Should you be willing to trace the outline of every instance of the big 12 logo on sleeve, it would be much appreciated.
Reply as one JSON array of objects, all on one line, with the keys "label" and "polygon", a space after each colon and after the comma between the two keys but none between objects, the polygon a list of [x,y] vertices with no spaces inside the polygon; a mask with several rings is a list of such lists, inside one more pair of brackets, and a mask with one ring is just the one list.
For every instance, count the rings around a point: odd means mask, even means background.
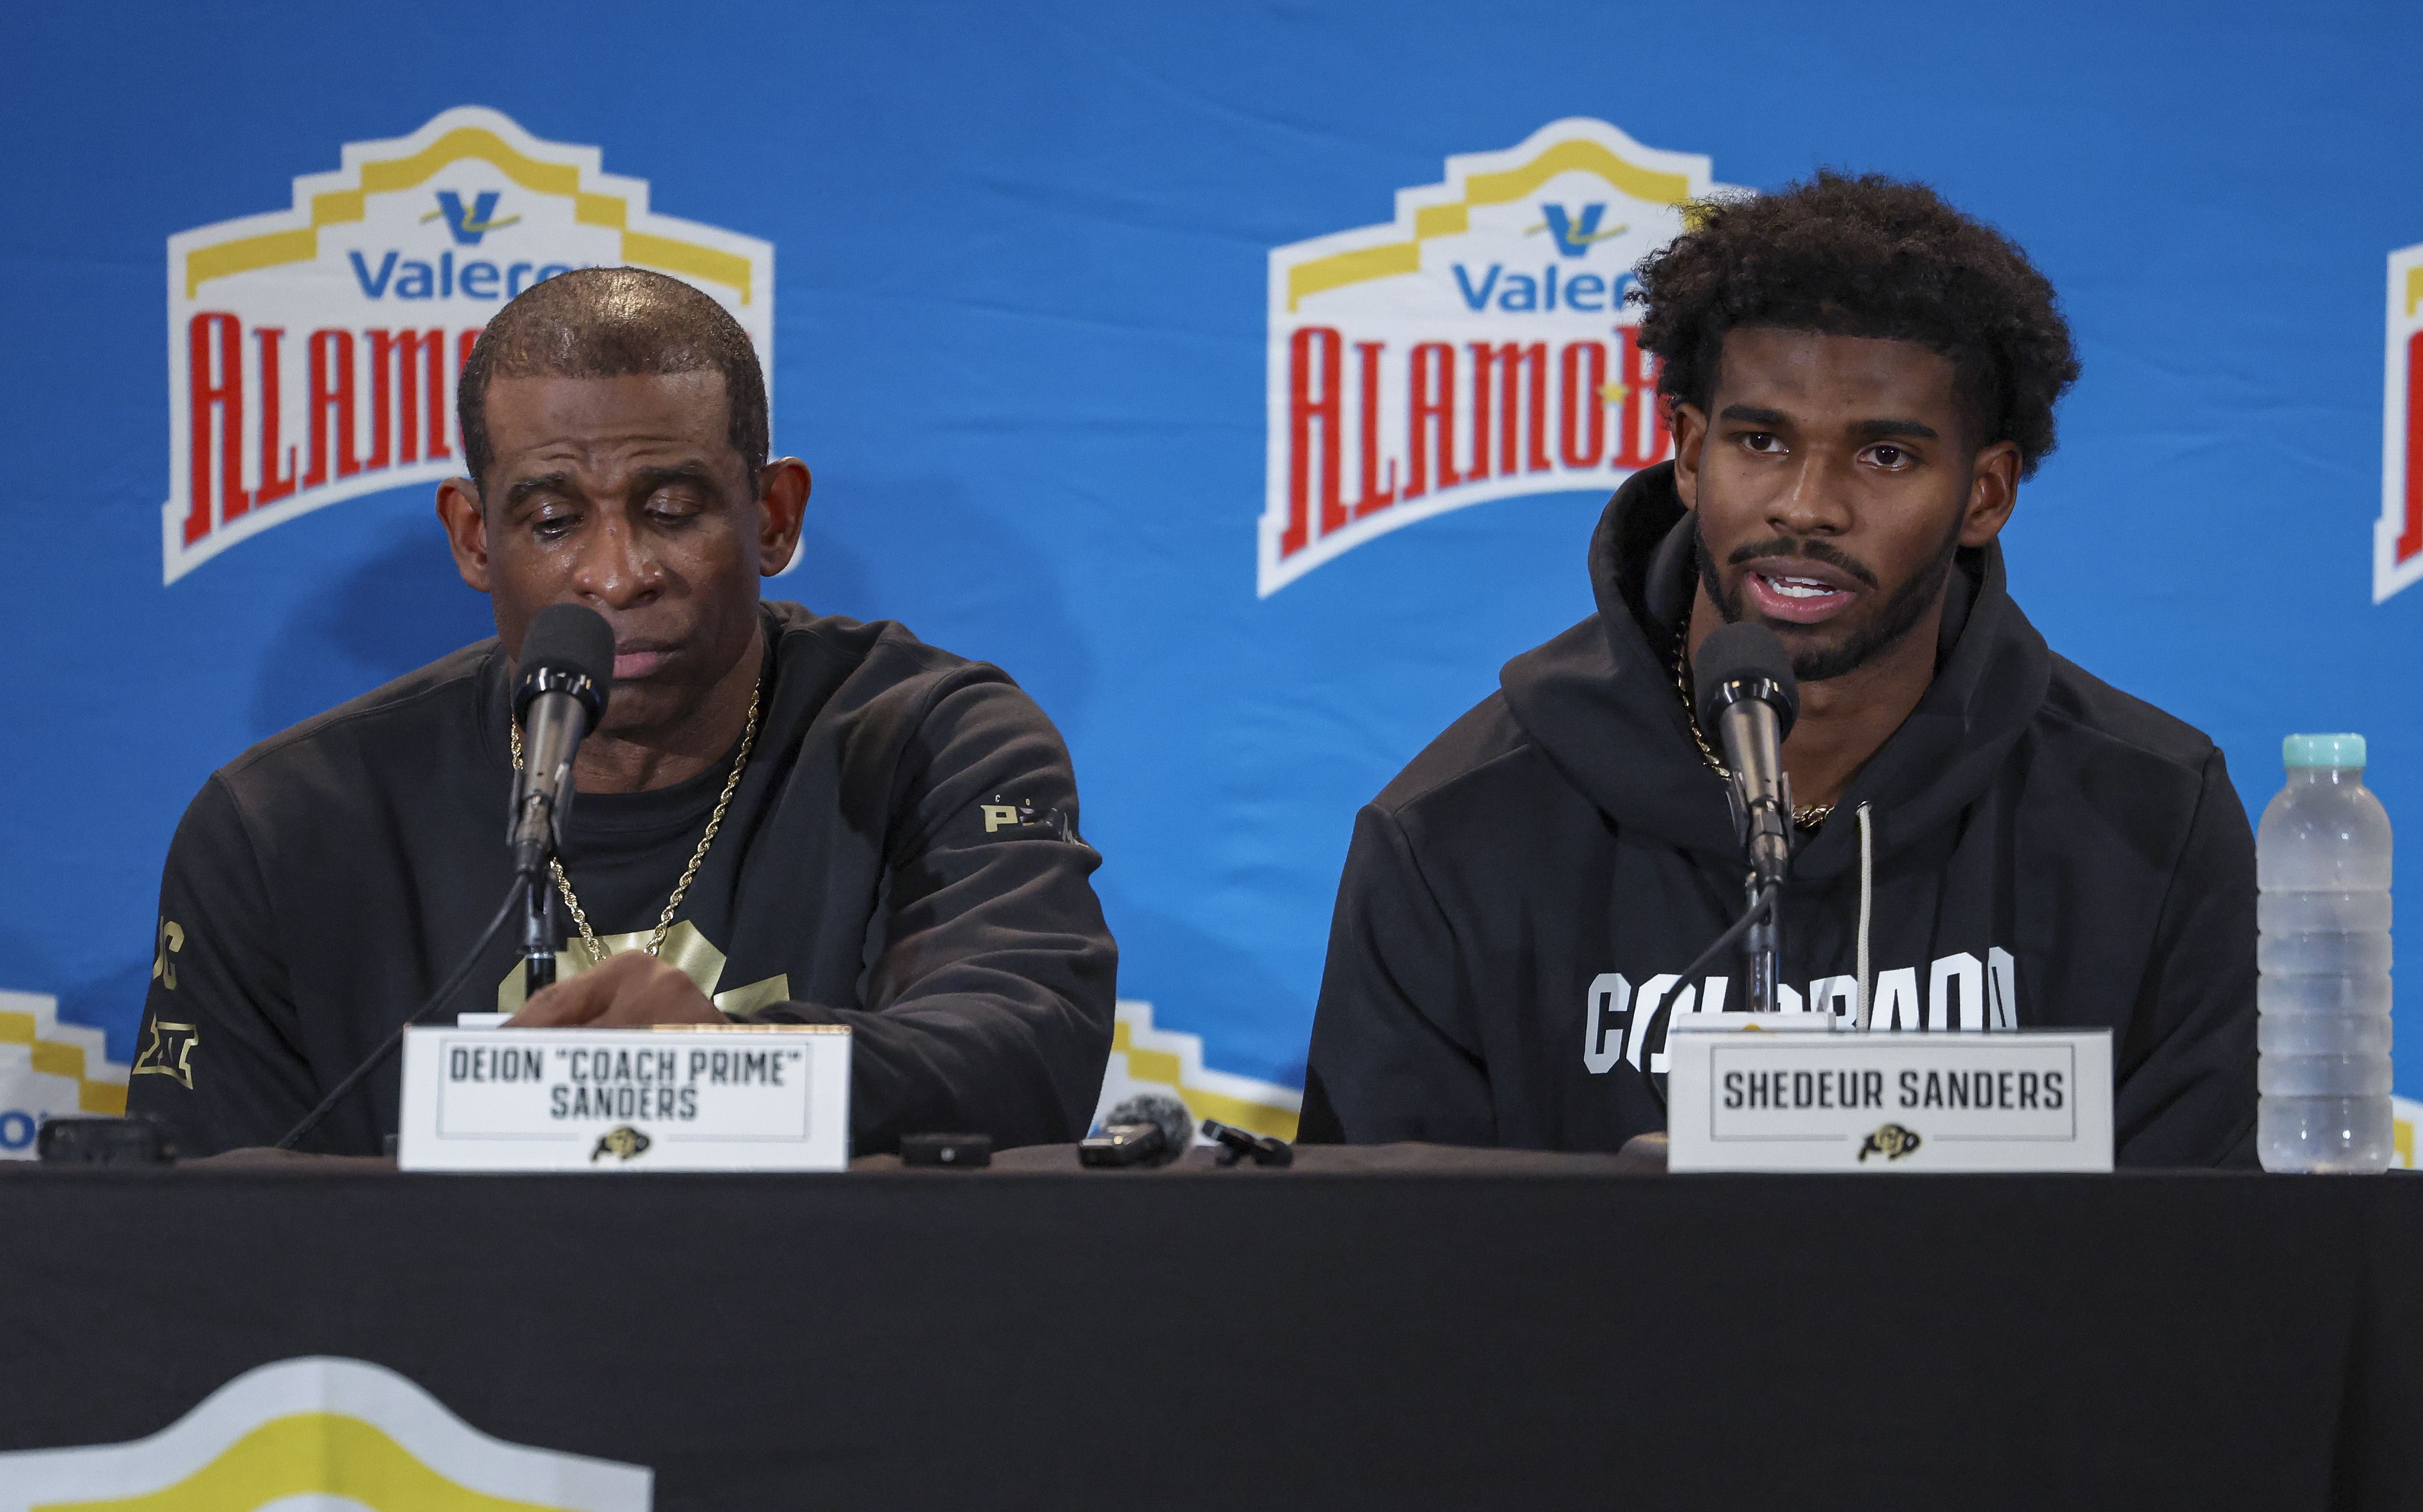
[{"label": "big 12 logo on sleeve", "polygon": [[494,109],[450,108],[404,137],[343,145],[339,171],[296,177],[292,209],[198,227],[167,239],[170,490],[163,511],[164,582],[172,582],[228,548],[314,508],[404,484],[434,483],[462,470],[452,404],[455,378],[486,320],[527,286],[580,266],[635,264],[686,279],[721,301],[750,335],[770,381],[773,369],[773,248],[764,241],[651,212],[646,182],[603,173],[599,148],[541,141]]}]

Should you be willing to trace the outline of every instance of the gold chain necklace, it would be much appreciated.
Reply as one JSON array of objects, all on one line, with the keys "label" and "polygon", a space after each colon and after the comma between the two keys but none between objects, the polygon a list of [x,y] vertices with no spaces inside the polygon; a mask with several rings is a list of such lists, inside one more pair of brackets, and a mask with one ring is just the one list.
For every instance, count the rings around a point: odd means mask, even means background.
[{"label": "gold chain necklace", "polygon": [[[1691,736],[1706,764],[1716,774],[1729,784],[1734,776],[1718,756],[1706,738],[1697,718],[1688,669],[1687,639],[1679,637],[1674,661],[1675,683],[1684,706]],[[1814,831],[1831,817],[1835,804],[1819,805],[1796,805],[1793,809],[1793,821],[1797,828]]]},{"label": "gold chain necklace", "polygon": [[[763,679],[753,692],[736,758],[700,841],[682,872],[642,953],[657,957],[668,935],[674,915],[717,836],[751,755],[758,724]],[[592,965],[602,963],[610,952],[597,939],[559,859],[549,859],[552,877],[578,927]],[[516,721],[511,732],[513,768],[517,772],[524,770],[523,734]]]}]

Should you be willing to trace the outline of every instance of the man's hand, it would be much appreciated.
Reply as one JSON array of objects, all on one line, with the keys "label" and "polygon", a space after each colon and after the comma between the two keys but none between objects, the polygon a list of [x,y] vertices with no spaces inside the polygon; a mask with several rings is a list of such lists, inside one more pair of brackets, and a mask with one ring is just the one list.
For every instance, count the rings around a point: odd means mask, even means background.
[{"label": "man's hand", "polygon": [[661,1024],[723,1024],[729,1021],[684,973],[671,964],[638,951],[616,953],[590,970],[549,986],[530,1000],[505,1027],[517,1028],[560,1027],[626,1027]]}]

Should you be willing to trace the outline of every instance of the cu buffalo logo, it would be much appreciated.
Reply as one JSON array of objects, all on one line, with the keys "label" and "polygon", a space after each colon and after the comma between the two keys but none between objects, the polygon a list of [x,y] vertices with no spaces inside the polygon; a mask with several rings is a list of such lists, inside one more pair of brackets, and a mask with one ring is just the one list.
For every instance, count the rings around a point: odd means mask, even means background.
[{"label": "cu buffalo logo", "polygon": [[610,1154],[625,1163],[650,1149],[652,1141],[643,1132],[627,1125],[614,1127],[600,1138],[591,1156],[592,1164]]},{"label": "cu buffalo logo", "polygon": [[1887,1123],[1867,1136],[1859,1154],[1859,1162],[1863,1163],[1872,1154],[1880,1154],[1890,1161],[1897,1160],[1915,1152],[1922,1143],[1921,1137],[1914,1131],[1896,1123]]}]

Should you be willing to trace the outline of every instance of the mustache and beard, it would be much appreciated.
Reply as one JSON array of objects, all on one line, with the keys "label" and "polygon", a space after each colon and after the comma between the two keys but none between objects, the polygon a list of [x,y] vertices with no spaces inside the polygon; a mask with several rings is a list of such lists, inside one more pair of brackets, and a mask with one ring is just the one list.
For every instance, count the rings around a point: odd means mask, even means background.
[{"label": "mustache and beard", "polygon": [[[1958,547],[1960,521],[1957,517],[1933,556],[1891,591],[1878,610],[1838,645],[1794,648],[1793,672],[1799,682],[1821,681],[1842,676],[1867,663],[1909,634],[1942,593]],[[1793,557],[1834,566],[1873,590],[1881,586],[1877,574],[1867,565],[1823,539],[1798,540],[1779,536],[1740,546],[1730,554],[1727,565],[1737,566],[1763,557]],[[1702,586],[1727,624],[1741,622],[1747,613],[1739,587],[1727,594],[1699,520],[1694,521],[1694,548]],[[1786,638],[1809,633],[1800,626],[1774,627]]]}]

